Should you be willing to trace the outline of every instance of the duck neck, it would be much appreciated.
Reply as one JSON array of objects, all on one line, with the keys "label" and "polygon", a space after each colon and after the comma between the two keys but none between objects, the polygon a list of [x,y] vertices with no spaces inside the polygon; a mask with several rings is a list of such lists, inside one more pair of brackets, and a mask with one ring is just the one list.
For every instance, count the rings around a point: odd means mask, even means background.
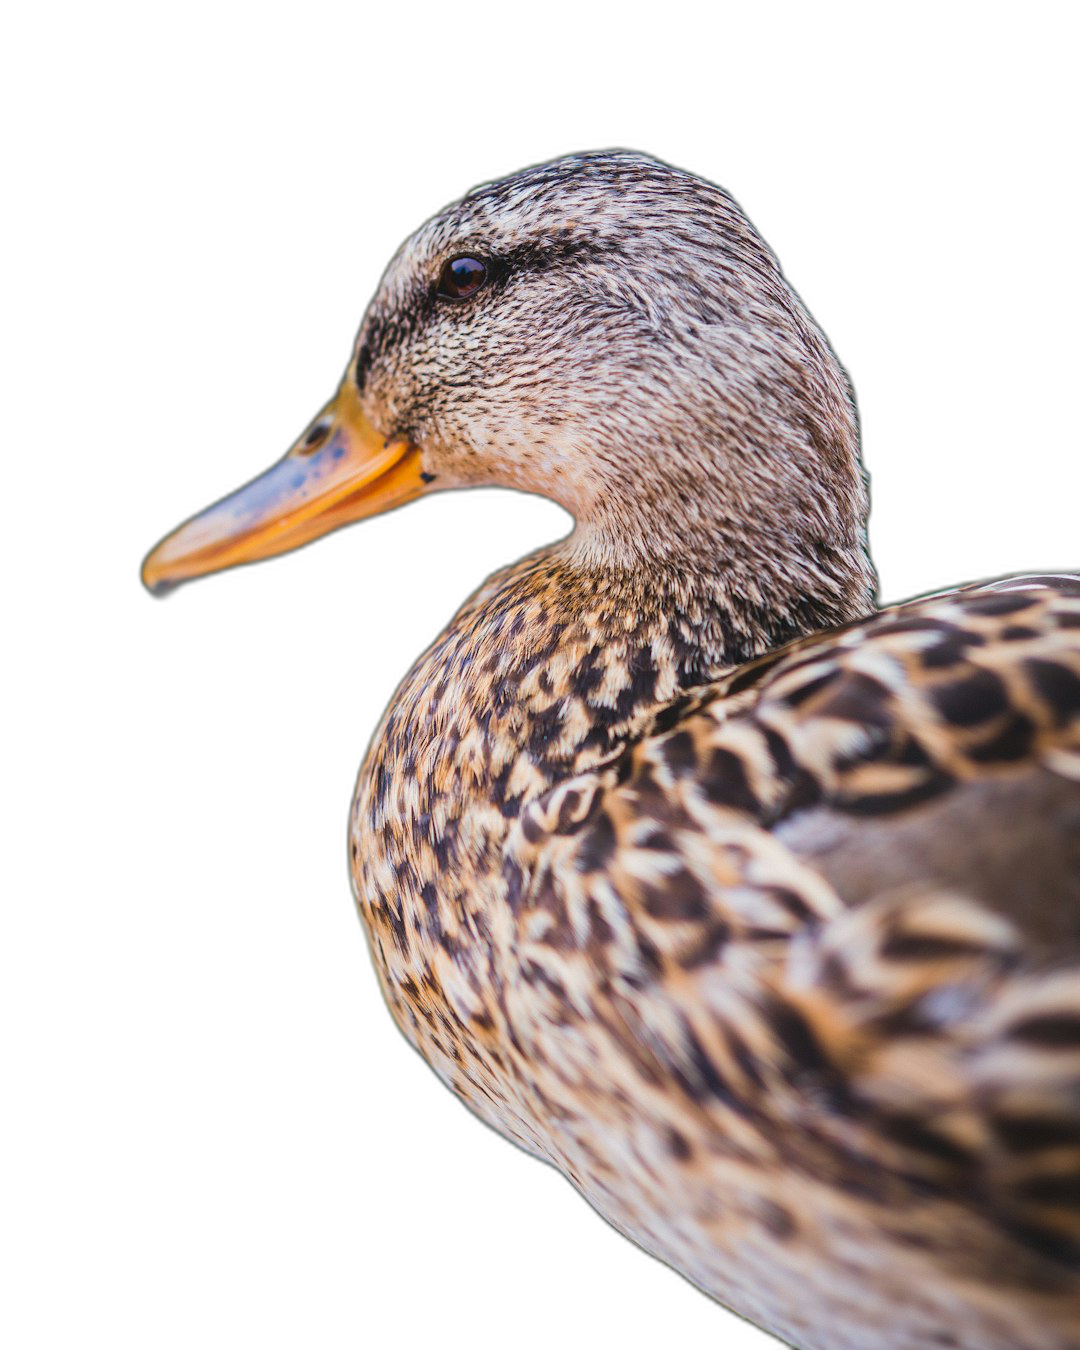
[{"label": "duck neck", "polygon": [[357,814],[367,833],[400,837],[401,862],[424,840],[433,883],[453,860],[475,869],[494,864],[507,832],[525,804],[565,777],[591,769],[647,729],[660,708],[731,667],[805,633],[860,617],[871,607],[867,590],[825,583],[777,596],[737,561],[729,565],[692,554],[632,563],[599,549],[595,532],[578,530],[563,542],[493,576],[469,601],[405,679],[374,741],[358,789]]},{"label": "duck neck", "polygon": [[[706,532],[686,527],[675,541],[659,517],[651,527],[611,517],[579,527],[565,544],[569,593],[609,593],[624,606],[623,613],[641,616],[643,632],[651,638],[665,624],[672,641],[680,689],[711,680],[724,668],[735,666],[807,634],[837,627],[870,614],[875,604],[876,578],[866,550],[864,534],[854,529],[848,538],[809,539],[777,527],[763,514],[760,525],[714,519]],[[649,541],[647,551],[640,544],[644,535]],[[605,642],[613,635],[597,635]]]}]

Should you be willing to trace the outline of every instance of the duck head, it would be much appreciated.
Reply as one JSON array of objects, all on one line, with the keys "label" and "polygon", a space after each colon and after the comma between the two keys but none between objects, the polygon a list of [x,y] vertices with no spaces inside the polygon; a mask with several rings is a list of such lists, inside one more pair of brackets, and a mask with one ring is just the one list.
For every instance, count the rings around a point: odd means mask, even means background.
[{"label": "duck head", "polygon": [[170,533],[145,559],[142,579],[155,592],[205,573],[289,550],[333,529],[435,490],[495,483],[545,495],[567,507],[578,524],[566,545],[584,560],[626,568],[665,565],[740,578],[767,597],[775,587],[829,598],[840,619],[867,612],[874,578],[865,550],[866,497],[854,408],[844,374],[769,250],[728,194],[710,183],[637,153],[616,151],[569,156],[478,188],[425,223],[397,250],[365,315],[340,390],[282,459],[266,473]]}]

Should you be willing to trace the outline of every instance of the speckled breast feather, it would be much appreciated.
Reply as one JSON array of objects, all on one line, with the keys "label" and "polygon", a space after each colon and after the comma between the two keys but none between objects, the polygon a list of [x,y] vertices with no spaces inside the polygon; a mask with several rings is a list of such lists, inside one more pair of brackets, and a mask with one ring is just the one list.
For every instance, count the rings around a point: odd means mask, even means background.
[{"label": "speckled breast feather", "polygon": [[[616,1224],[709,1290],[802,1346],[1079,1345],[1080,1152],[1080,579],[1020,579],[897,607],[842,631],[801,640],[699,688],[686,687],[673,634],[638,629],[613,650],[576,641],[575,615],[539,600],[553,627],[521,622],[540,579],[528,566],[492,584],[516,597],[487,662],[466,652],[470,607],[407,681],[360,781],[353,827],[354,880],[390,1003],[407,1035],[481,1116],[563,1169]],[[828,881],[829,822],[875,822],[931,835],[936,815],[965,794],[996,787],[1008,813],[1037,780],[1061,855],[1058,891],[1025,892],[1023,838],[1016,840],[1010,884],[992,899],[908,855],[907,879],[849,896]],[[960,1338],[946,1342],[950,1280],[971,1288]],[[494,679],[491,704],[466,692],[477,676]],[[1045,1335],[1031,1328],[1033,1307],[1047,1318]],[[982,822],[989,832],[1009,827],[1002,814]],[[587,601],[577,619],[591,632]]]}]

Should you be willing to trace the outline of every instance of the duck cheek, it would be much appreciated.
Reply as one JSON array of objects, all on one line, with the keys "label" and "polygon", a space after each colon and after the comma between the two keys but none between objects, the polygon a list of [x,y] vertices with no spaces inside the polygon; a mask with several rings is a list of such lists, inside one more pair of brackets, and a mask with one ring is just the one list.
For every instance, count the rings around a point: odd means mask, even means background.
[{"label": "duck cheek", "polygon": [[584,510],[600,485],[595,454],[595,443],[588,427],[572,422],[562,425],[546,421],[523,432],[511,455],[517,486],[552,499],[576,515]]}]

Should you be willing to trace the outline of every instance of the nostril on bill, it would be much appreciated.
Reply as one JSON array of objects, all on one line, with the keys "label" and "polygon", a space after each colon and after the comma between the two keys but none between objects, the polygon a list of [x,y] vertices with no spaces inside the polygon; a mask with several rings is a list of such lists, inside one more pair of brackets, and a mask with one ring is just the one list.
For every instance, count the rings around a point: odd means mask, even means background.
[{"label": "nostril on bill", "polygon": [[313,424],[297,448],[297,453],[303,455],[311,454],[321,447],[329,435],[332,425],[331,421],[323,419]]}]

